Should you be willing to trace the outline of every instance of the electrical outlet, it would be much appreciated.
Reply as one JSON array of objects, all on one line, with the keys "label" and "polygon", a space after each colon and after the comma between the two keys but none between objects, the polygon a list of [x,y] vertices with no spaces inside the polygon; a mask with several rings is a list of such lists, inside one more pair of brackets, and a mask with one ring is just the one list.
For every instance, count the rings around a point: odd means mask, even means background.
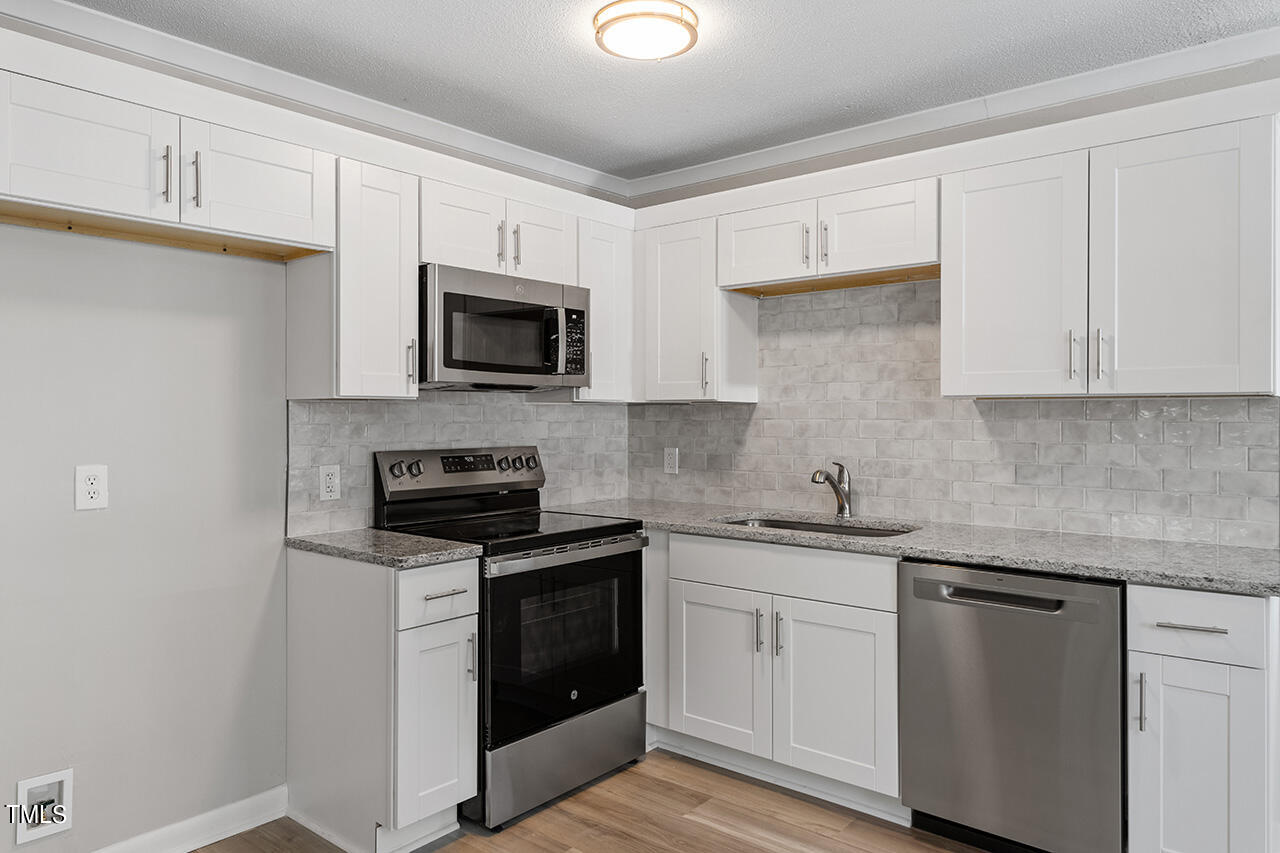
[{"label": "electrical outlet", "polygon": [[340,465],[325,465],[320,467],[321,490],[320,501],[326,501],[339,500],[341,495]]},{"label": "electrical outlet", "polygon": [[679,452],[678,448],[669,447],[664,449],[663,468],[665,474],[677,474],[679,469]]},{"label": "electrical outlet", "polygon": [[70,829],[72,825],[72,791],[73,771],[69,768],[57,772],[24,780],[18,782],[16,802],[8,807],[10,821],[16,825],[16,843],[21,844]]},{"label": "electrical outlet", "polygon": [[109,496],[108,481],[108,467],[104,465],[80,465],[75,467],[75,511],[107,509]]}]

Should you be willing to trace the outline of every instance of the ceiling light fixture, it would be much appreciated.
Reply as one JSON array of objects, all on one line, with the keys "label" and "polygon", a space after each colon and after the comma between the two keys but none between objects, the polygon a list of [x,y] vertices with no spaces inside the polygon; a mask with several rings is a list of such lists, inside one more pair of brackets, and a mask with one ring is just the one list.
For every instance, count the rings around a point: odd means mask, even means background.
[{"label": "ceiling light fixture", "polygon": [[640,60],[658,60],[673,57],[686,52],[693,47],[697,40],[698,17],[689,7],[675,0],[615,0],[599,10],[594,19],[597,44],[607,53],[624,58]]}]

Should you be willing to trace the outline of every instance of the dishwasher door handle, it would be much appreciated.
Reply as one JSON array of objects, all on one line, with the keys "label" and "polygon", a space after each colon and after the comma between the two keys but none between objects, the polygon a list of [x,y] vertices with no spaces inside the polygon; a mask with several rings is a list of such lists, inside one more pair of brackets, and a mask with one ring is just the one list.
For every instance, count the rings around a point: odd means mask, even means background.
[{"label": "dishwasher door handle", "polygon": [[1054,614],[1061,612],[1065,603],[1063,599],[1050,597],[1019,591],[992,590],[987,588],[945,584],[941,585],[941,595],[945,600],[972,604],[985,605]]}]

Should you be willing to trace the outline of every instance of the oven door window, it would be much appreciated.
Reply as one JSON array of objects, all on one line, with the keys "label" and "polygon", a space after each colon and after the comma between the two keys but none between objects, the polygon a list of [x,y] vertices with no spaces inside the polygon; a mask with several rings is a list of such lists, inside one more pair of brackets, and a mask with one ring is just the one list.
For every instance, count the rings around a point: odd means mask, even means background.
[{"label": "oven door window", "polygon": [[489,581],[489,748],[495,748],[580,713],[604,705],[636,691],[642,683],[639,552],[620,555],[495,578]]},{"label": "oven door window", "polygon": [[559,346],[559,328],[556,310],[547,306],[447,292],[443,294],[442,346],[444,366],[454,369],[516,374],[554,374],[558,368]]}]

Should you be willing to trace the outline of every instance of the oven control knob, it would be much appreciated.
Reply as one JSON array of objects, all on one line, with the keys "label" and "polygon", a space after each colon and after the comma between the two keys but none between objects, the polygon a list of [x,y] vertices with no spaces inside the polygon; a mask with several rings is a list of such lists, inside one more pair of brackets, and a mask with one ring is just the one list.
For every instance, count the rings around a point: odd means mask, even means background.
[{"label": "oven control knob", "polygon": [[406,472],[406,465],[401,461],[396,461],[391,464],[389,468],[389,472],[391,476],[397,479],[402,478]]},{"label": "oven control knob", "polygon": [[533,455],[528,455],[525,460],[525,464],[529,470],[534,470],[539,467],[539,463],[537,457]]},{"label": "oven control knob", "polygon": [[516,471],[522,470],[525,466],[524,459],[518,455],[512,458],[512,465]]},{"label": "oven control knob", "polygon": [[504,472],[510,469],[511,465],[511,460],[506,456],[504,456],[498,460],[497,464],[499,469]]},{"label": "oven control knob", "polygon": [[414,460],[408,464],[408,472],[411,477],[420,477],[423,473],[424,469],[421,460]]}]

